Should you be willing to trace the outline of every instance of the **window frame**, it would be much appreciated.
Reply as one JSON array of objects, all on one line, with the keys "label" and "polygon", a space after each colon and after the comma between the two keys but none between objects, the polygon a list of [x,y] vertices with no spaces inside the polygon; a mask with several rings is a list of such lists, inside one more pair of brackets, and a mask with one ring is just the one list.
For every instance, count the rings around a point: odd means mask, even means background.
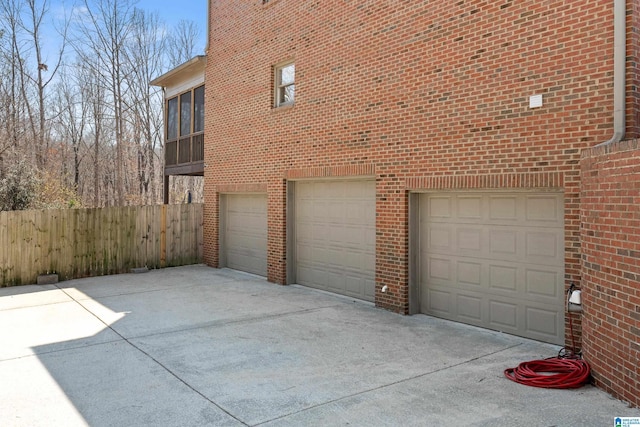
[{"label": "window frame", "polygon": [[[206,84],[202,84],[185,91],[177,93],[165,100],[165,115],[164,138],[164,142],[169,142],[176,141],[184,137],[204,132],[204,128],[205,120],[203,120],[203,129],[198,131],[195,130],[196,121],[195,119],[196,111],[195,92],[197,89],[204,88]],[[189,109],[190,113],[190,126],[189,133],[184,135],[181,133],[182,123],[182,97],[186,94],[190,94],[190,105]],[[169,139],[169,104],[172,100],[176,100],[176,111],[177,115],[176,120],[176,137]],[[205,101],[203,98],[203,111]]]},{"label": "window frame", "polygon": [[188,91],[184,92],[179,96],[179,112],[180,110],[179,119],[180,126],[179,129],[179,138],[183,138],[193,134],[193,118],[194,114],[193,105],[193,89]]},{"label": "window frame", "polygon": [[[275,108],[283,107],[287,106],[291,106],[295,104],[295,87],[296,83],[295,74],[295,61],[290,60],[278,64],[273,67],[274,83],[274,91],[273,95],[274,99],[274,103],[273,104]],[[282,84],[282,70],[293,65],[293,81],[290,83]],[[283,91],[290,87],[293,87],[293,99],[289,101],[281,101],[281,96]]]},{"label": "window frame", "polygon": [[[164,138],[165,142],[175,141],[179,139],[180,129],[180,97],[181,96],[177,95],[166,100],[165,127],[165,134]],[[173,123],[170,122],[171,113],[170,115],[171,110],[170,105],[171,101],[175,101],[174,110],[175,117],[174,130],[173,136],[170,131],[171,127],[169,126]]]},{"label": "window frame", "polygon": [[[205,107],[204,109],[205,101],[205,88],[204,84],[203,84],[192,89],[192,115],[191,119],[192,125],[192,134],[204,132],[205,122]],[[195,93],[200,90],[202,90],[201,96],[202,96],[201,104],[198,103],[199,100]],[[201,130],[196,128],[201,126]]]}]

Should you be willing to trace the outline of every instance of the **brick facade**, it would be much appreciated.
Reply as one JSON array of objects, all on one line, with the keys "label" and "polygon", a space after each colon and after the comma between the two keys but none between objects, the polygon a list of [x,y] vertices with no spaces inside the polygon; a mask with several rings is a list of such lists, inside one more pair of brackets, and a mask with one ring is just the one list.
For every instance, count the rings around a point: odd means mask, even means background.
[{"label": "brick facade", "polygon": [[[499,188],[563,189],[565,196],[565,280],[580,285],[580,152],[610,138],[613,125],[613,9],[611,0],[487,1],[309,0],[212,0],[206,83],[205,262],[218,267],[218,196],[223,186],[233,186],[243,192],[260,185],[268,192],[268,280],[286,284],[286,180],[302,177],[346,177],[372,175],[376,177],[376,305],[401,313],[409,311],[409,192],[413,190]],[[296,105],[273,109],[273,66],[288,60],[296,61]],[[628,83],[629,90],[637,84],[637,25],[639,12],[636,5],[628,7],[629,36]],[[634,137],[640,132],[638,96],[627,96],[627,135]],[[543,94],[543,107],[529,109],[529,96]],[[391,292],[379,292],[386,284]]]},{"label": "brick facade", "polygon": [[640,407],[640,140],[632,140],[609,146],[584,150],[582,163],[581,215],[582,225],[581,235],[582,247],[582,280],[584,315],[583,331],[585,359],[591,364],[596,384],[616,396]]}]

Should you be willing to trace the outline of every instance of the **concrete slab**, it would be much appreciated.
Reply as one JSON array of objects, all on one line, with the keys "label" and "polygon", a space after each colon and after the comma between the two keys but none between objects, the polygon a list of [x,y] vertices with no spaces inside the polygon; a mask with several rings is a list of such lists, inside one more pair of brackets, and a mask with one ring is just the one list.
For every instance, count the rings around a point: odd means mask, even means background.
[{"label": "concrete slab", "polygon": [[0,424],[27,426],[80,426],[84,425],[97,426],[238,426],[242,425],[170,373],[163,369],[149,357],[124,341],[120,341],[55,352],[41,351],[39,357],[30,357],[3,362],[0,366],[3,387],[0,388],[0,398],[3,408],[0,414]]},{"label": "concrete slab", "polygon": [[[321,405],[287,415],[260,425],[271,426],[371,425],[382,426],[406,425],[434,426],[438,425],[487,426],[613,426],[614,415],[623,412],[630,416],[638,413],[590,385],[576,390],[552,390],[527,387],[505,380],[502,374],[505,364],[517,360],[529,360],[536,355],[538,344],[524,344],[520,346],[482,357],[453,367],[432,372],[372,390],[361,392]],[[598,402],[590,407],[586,402]]]},{"label": "concrete slab", "polygon": [[[156,355],[161,362],[212,399],[250,425],[255,425],[291,412],[295,412],[449,367],[517,345],[510,337],[456,325],[421,316],[421,321],[415,318],[406,318],[358,303],[346,309],[344,303],[335,306],[264,318],[132,340],[146,351]],[[428,344],[445,340],[446,346]],[[467,351],[452,351],[462,348]]]},{"label": "concrete slab", "polygon": [[193,266],[152,271],[143,275],[123,275],[64,282],[55,287],[29,287],[0,289],[0,398],[0,425],[22,426],[79,425],[287,425],[523,425],[570,425],[593,426],[612,425],[615,416],[640,416],[640,412],[590,386],[575,390],[549,390],[525,387],[506,380],[501,372],[523,361],[554,356],[558,347],[421,315],[405,317],[377,309],[367,304],[301,287],[274,285],[259,277],[232,271]]},{"label": "concrete slab", "polygon": [[179,275],[170,280],[181,280],[180,286],[171,287],[165,278],[167,271],[179,273],[179,269],[158,270],[148,273],[145,277],[154,276],[150,282],[139,283],[136,276],[129,276],[130,280],[141,285],[139,289],[130,285],[116,286],[117,292],[109,291],[100,278],[83,282],[77,289],[65,288],[67,293],[77,299],[82,306],[107,323],[113,325],[113,329],[126,338],[209,326],[232,321],[243,321],[329,305],[354,303],[349,300],[342,300],[333,296],[320,294],[308,299],[308,290],[289,288],[272,284],[265,286],[265,280],[249,274],[236,273],[236,280],[230,279],[228,274],[211,275],[211,269],[195,267],[190,281]]},{"label": "concrete slab", "polygon": [[20,286],[4,288],[0,288],[0,311],[15,309],[19,308],[32,307],[63,302],[73,301],[69,296],[62,292],[54,285],[46,285],[42,286],[36,285],[26,285]]},{"label": "concrete slab", "polygon": [[76,300],[95,299],[102,297],[134,294],[157,290],[176,289],[210,283],[220,283],[226,281],[235,281],[232,276],[217,275],[213,278],[210,277],[211,268],[201,265],[189,266],[188,272],[182,268],[170,268],[158,270],[152,270],[143,275],[130,273],[117,275],[86,278],[63,282],[57,285]]},{"label": "concrete slab", "polygon": [[[110,330],[106,330],[104,323],[73,301],[56,303],[48,303],[38,306],[32,306],[0,311],[0,360],[7,360],[45,352],[52,352],[71,348],[82,347],[117,340],[121,338]],[[34,294],[35,299],[41,299],[41,295]],[[1,302],[5,297],[0,297]]]}]

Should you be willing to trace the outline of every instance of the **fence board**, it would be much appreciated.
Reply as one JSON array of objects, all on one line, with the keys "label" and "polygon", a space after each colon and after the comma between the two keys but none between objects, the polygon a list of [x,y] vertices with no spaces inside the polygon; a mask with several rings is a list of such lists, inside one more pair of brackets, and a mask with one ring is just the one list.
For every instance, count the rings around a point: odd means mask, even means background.
[{"label": "fence board", "polygon": [[166,211],[166,229],[162,230],[162,205],[134,207],[119,207],[111,208],[0,212],[0,287],[35,283],[39,274],[57,273],[61,280],[127,272],[136,267],[160,268],[162,259],[161,234],[166,235],[166,266],[172,266],[202,263],[203,223],[203,204],[197,204],[163,206]]}]

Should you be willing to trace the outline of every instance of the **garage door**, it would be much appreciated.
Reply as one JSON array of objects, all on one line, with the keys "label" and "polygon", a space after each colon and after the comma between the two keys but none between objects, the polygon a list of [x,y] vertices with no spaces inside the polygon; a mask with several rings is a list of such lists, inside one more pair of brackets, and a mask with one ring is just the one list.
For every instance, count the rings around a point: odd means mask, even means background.
[{"label": "garage door", "polygon": [[221,196],[221,266],[239,270],[263,276],[267,276],[267,196],[263,194],[229,194]]},{"label": "garage door", "polygon": [[375,295],[375,181],[324,181],[322,182],[299,182],[295,184],[295,280],[300,284],[373,302]]},{"label": "garage door", "polygon": [[445,193],[420,195],[420,240],[420,305],[422,313],[561,345],[564,341],[564,220],[563,195],[555,193]]}]

